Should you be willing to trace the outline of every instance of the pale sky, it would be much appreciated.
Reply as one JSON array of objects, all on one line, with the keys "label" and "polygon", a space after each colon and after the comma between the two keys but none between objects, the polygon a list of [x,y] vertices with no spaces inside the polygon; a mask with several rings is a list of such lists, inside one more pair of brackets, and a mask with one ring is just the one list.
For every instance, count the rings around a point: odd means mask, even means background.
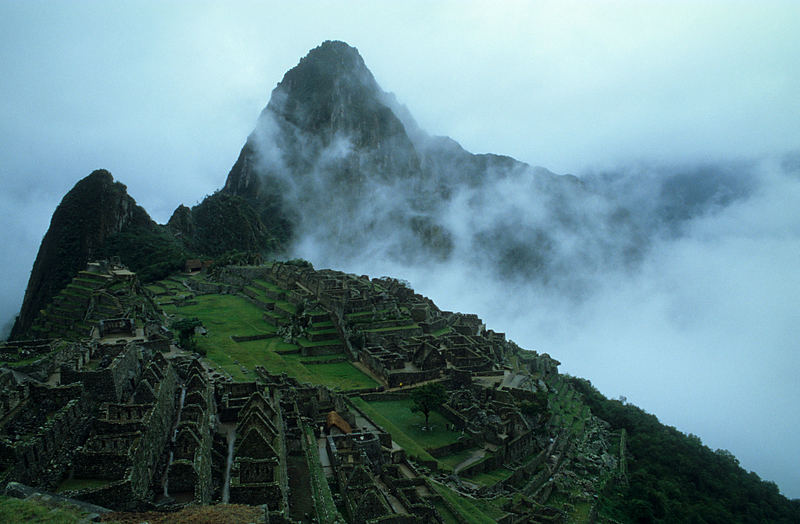
[{"label": "pale sky", "polygon": [[[469,151],[502,153],[558,173],[581,173],[620,166],[762,159],[800,150],[800,1],[660,1],[444,2],[415,1],[375,2],[142,2],[0,0],[0,215],[5,226],[1,233],[0,324],[17,312],[33,260],[52,213],[62,196],[81,178],[98,168],[109,169],[156,221],[164,222],[179,204],[193,205],[220,187],[275,85],[308,51],[326,39],[341,39],[358,48],[382,88],[395,94],[428,133],[451,136]],[[759,455],[763,434],[731,436],[701,432],[714,406],[706,413],[669,413],[664,421],[742,456],[742,465],[779,484],[786,495],[800,497],[797,456]],[[767,275],[745,287],[738,297],[755,296],[785,306],[759,329],[798,335],[784,320],[791,303],[784,286]],[[679,333],[671,330],[659,344],[699,349],[719,340],[713,324]],[[586,319],[587,331],[560,347],[536,347],[557,356],[597,333],[625,327],[623,321],[592,315]],[[681,259],[668,266],[655,263],[647,270],[680,280],[696,273]],[[749,261],[756,267],[798,253],[796,230],[775,254]],[[638,311],[639,321],[664,316],[671,300],[660,287],[653,295],[664,299]],[[697,266],[716,260],[724,251],[705,256],[706,245],[687,243],[674,247],[694,253]],[[666,393],[640,396],[644,408],[663,416],[656,408],[669,403]],[[781,422],[785,438],[772,446],[789,446],[798,424],[796,418]],[[657,362],[633,358],[625,360],[627,375]],[[608,303],[626,301],[642,289],[617,289]],[[594,380],[590,359],[569,368]],[[791,192],[782,195],[783,225],[794,203]],[[754,251],[738,239],[724,245],[735,253]],[[798,363],[770,353],[778,369]],[[641,337],[620,333],[619,344],[639,343]],[[740,310],[720,319],[720,327],[736,323]],[[800,397],[796,387],[779,393],[792,402]],[[752,387],[767,388],[771,378],[761,376]],[[700,236],[720,224],[698,224]],[[710,294],[723,300],[723,282]],[[704,393],[692,388],[686,395],[696,399]],[[604,393],[617,393],[609,378]],[[514,338],[513,326],[497,326]],[[792,346],[775,345],[788,354]]]}]

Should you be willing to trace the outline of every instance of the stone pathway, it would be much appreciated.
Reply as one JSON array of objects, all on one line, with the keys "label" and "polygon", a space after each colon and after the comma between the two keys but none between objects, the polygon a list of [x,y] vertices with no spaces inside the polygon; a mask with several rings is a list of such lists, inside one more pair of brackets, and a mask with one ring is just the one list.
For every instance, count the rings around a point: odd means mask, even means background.
[{"label": "stone pathway", "polygon": [[323,436],[317,439],[318,452],[320,459],[320,463],[326,478],[332,478],[334,475],[331,465],[326,445],[326,438]]},{"label": "stone pathway", "polygon": [[381,479],[377,478],[375,480],[376,485],[378,485],[388,501],[394,512],[400,514],[408,513],[408,510],[403,505],[398,498],[391,494],[391,491]]},{"label": "stone pathway", "polygon": [[458,473],[469,466],[477,462],[483,458],[486,454],[486,449],[479,449],[474,451],[473,451],[471,455],[466,459],[457,465],[456,465],[454,469],[454,473]]}]

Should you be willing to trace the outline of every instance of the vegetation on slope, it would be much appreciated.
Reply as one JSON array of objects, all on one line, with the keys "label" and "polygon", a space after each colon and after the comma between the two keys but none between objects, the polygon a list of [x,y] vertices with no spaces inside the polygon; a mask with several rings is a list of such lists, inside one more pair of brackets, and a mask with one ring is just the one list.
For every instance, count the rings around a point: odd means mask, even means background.
[{"label": "vegetation on slope", "polygon": [[[257,365],[263,366],[272,373],[286,373],[302,382],[324,385],[336,390],[348,390],[377,387],[378,383],[348,362],[309,363],[318,360],[329,360],[331,356],[308,357],[300,355],[296,345],[284,342],[276,333],[276,327],[263,319],[264,311],[241,296],[208,294],[192,298],[193,303],[185,306],[165,305],[165,310],[179,318],[198,318],[208,331],[207,335],[196,338],[197,350],[236,380],[254,380],[252,373]],[[268,338],[237,343],[232,337],[250,336],[263,335]],[[283,353],[288,351],[296,353]]]},{"label": "vegetation on slope", "polygon": [[218,192],[203,200],[203,202],[192,209],[192,218],[195,230],[190,245],[197,251],[210,256],[215,256],[234,250],[257,252],[268,252],[276,246],[274,240],[252,207],[242,198],[222,192]]},{"label": "vegetation on slope", "polygon": [[606,398],[585,379],[571,378],[572,384],[582,395],[594,414],[607,421],[616,429],[625,429],[628,435],[627,446],[630,457],[628,464],[628,486],[616,484],[608,488],[600,504],[600,516],[613,518],[622,522],[796,522],[800,511],[800,500],[788,500],[780,494],[776,483],[761,480],[756,473],[745,471],[731,453],[725,450],[711,451],[697,436],[684,434],[674,428],[661,424],[656,417],[635,406]]},{"label": "vegetation on slope", "polygon": [[16,522],[57,524],[80,523],[85,518],[87,513],[76,506],[68,503],[51,502],[45,502],[40,499],[33,498],[27,499],[18,499],[0,495],[0,522],[11,523]]},{"label": "vegetation on slope", "polygon": [[109,171],[97,170],[78,182],[65,196],[54,212],[49,228],[42,241],[31,273],[20,314],[12,332],[12,338],[22,338],[35,319],[39,311],[45,307],[59,291],[65,287],[79,271],[84,269],[89,260],[95,258],[98,251],[109,237],[128,228],[151,228],[155,225],[147,214],[127,193],[126,186],[114,180]]},{"label": "vegetation on slope", "polygon": [[186,259],[191,257],[191,253],[163,226],[146,227],[136,226],[127,229],[110,237],[98,252],[98,258],[109,258],[113,256],[119,256],[122,263],[137,274],[140,280],[144,282],[149,282],[165,278],[170,275],[183,269]]}]

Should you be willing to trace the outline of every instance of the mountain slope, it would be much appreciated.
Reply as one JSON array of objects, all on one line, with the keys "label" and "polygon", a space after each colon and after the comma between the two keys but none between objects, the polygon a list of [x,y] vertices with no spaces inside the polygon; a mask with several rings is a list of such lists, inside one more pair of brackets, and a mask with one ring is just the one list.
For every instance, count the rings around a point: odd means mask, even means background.
[{"label": "mountain slope", "polygon": [[[643,240],[629,214],[620,213],[616,202],[600,199],[574,177],[556,175],[505,156],[469,153],[451,138],[431,136],[417,126],[409,112],[393,96],[381,90],[356,49],[344,43],[328,41],[308,53],[278,84],[227,178],[223,191],[243,198],[252,205],[281,248],[293,256],[310,257],[329,265],[345,265],[349,259],[368,256],[404,263],[462,259],[499,277],[550,280],[581,259],[606,259],[608,264],[628,263]],[[574,237],[569,251],[555,237]],[[613,238],[600,234],[612,226],[620,233]]]},{"label": "mountain slope", "polygon": [[98,255],[106,240],[115,234],[134,227],[153,229],[155,225],[146,212],[128,195],[125,185],[115,181],[108,171],[96,170],[76,184],[64,197],[54,213],[48,230],[43,239],[31,272],[22,307],[11,334],[11,338],[19,337],[30,327],[40,309],[44,308],[54,295],[64,287],[78,271],[84,269],[88,261]]}]

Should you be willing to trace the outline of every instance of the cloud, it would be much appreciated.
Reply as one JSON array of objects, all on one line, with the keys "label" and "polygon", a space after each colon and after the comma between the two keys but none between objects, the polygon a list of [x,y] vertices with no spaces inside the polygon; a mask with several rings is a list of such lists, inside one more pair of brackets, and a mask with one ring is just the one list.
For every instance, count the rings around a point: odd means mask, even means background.
[{"label": "cloud", "polygon": [[[794,373],[800,363],[795,349],[800,317],[795,304],[800,288],[796,262],[800,257],[800,228],[793,213],[800,198],[800,180],[771,160],[733,164],[626,168],[605,176],[607,195],[573,193],[569,213],[577,213],[577,224],[565,222],[547,206],[558,199],[531,184],[530,173],[509,177],[487,187],[462,190],[444,204],[439,219],[453,234],[453,255],[444,260],[421,256],[396,257],[391,248],[409,243],[389,221],[375,231],[361,225],[368,216],[372,227],[386,215],[380,204],[389,192],[397,202],[408,198],[400,187],[372,189],[378,205],[347,216],[353,231],[371,231],[354,249],[343,249],[338,237],[325,235],[326,226],[309,219],[305,229],[314,233],[300,239],[291,254],[307,257],[317,265],[377,276],[387,274],[408,280],[416,290],[434,299],[444,309],[478,313],[493,330],[504,331],[523,347],[550,353],[563,362],[562,371],[588,378],[609,397],[621,395],[683,431],[700,435],[708,446],[732,450],[746,468],[778,482],[785,494],[796,497],[800,492],[793,466],[800,457],[793,447],[796,424],[785,417],[800,401],[800,391]],[[491,231],[513,242],[530,243],[530,231],[546,231],[552,263],[546,263],[547,278],[511,278],[496,269],[498,259],[483,251],[475,231]],[[620,230],[605,223],[618,207],[627,211],[637,227]],[[639,248],[634,262],[620,263],[628,246]],[[586,176],[586,185],[601,187],[594,173]]]},{"label": "cloud", "polygon": [[[800,5],[795,1],[747,2],[410,2],[301,3],[285,6],[243,1],[233,8],[212,3],[108,2],[55,3],[32,0],[0,3],[0,59],[5,74],[0,90],[0,211],[4,220],[2,268],[0,319],[16,313],[35,254],[56,204],[75,182],[100,166],[109,169],[157,220],[164,222],[179,203],[192,205],[220,186],[275,83],[308,51],[327,38],[340,38],[358,47],[381,86],[393,90],[426,131],[454,137],[470,151],[503,153],[563,173],[578,173],[589,186],[605,173],[603,200],[581,199],[582,220],[571,228],[558,226],[553,248],[562,260],[592,259],[600,264],[590,271],[567,266],[562,273],[593,293],[566,300],[558,287],[487,278],[483,266],[433,260],[421,265],[384,256],[409,242],[388,235],[368,250],[320,258],[341,269],[405,277],[444,308],[479,312],[493,329],[505,330],[524,346],[552,353],[568,371],[588,377],[610,395],[624,394],[661,418],[741,456],[743,464],[778,482],[786,494],[800,496],[790,465],[798,463],[785,436],[795,434],[797,391],[787,375],[796,368],[796,319],[790,306],[798,288],[791,261],[796,261],[796,175],[726,164],[736,159],[759,160],[795,148],[799,142],[800,36],[795,27]],[[472,257],[470,228],[494,225],[545,224],[555,218],[554,201],[526,200],[532,189],[508,179],[483,196],[467,189],[454,195],[451,204],[433,216],[451,232],[460,260]],[[700,198],[697,212],[677,219],[673,228],[651,220],[659,206],[693,196],[681,193],[682,182],[662,195],[662,180],[682,171],[692,180],[706,175],[694,166],[712,166],[728,184],[734,197],[717,201]],[[616,236],[614,222],[592,222],[592,217],[613,217],[616,204],[623,204],[636,227]],[[645,247],[634,266],[593,254],[620,253],[625,243]],[[392,187],[374,190],[376,205],[391,205]],[[311,245],[300,245],[297,252],[313,253]]]}]

